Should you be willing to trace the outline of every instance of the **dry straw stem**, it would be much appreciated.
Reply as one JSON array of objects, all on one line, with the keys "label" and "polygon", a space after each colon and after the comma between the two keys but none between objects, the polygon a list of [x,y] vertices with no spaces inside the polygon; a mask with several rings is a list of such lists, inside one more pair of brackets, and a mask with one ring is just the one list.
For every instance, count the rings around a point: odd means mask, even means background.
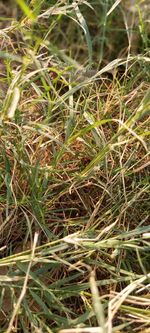
[{"label": "dry straw stem", "polygon": [[143,284],[145,280],[149,279],[150,275],[150,274],[146,274],[148,275],[144,276],[137,280],[132,282],[125,288],[119,293],[111,300],[110,300],[108,308],[108,333],[111,333],[112,331],[112,321],[116,313],[119,309],[121,305],[126,299],[134,290],[138,288]]}]

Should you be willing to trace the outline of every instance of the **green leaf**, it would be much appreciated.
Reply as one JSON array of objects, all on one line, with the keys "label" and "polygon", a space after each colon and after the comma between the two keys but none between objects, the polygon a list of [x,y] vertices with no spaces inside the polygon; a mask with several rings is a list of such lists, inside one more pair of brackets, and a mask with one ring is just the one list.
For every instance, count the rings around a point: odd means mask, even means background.
[{"label": "green leaf", "polygon": [[34,21],[36,17],[35,16],[31,10],[30,10],[29,6],[27,6],[26,2],[23,0],[16,0],[16,1],[26,16],[33,21]]}]

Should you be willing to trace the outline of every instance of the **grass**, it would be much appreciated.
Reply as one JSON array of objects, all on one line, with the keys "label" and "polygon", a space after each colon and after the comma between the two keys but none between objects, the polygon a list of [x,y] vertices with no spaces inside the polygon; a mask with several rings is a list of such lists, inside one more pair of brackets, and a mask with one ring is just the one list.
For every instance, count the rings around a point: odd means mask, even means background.
[{"label": "grass", "polygon": [[150,197],[150,162],[149,158],[150,112],[149,37],[147,12],[149,4],[145,1],[134,4],[135,15],[126,1],[56,1],[36,0],[32,1],[16,0],[1,3],[0,37],[0,103],[1,107],[0,122],[0,229],[1,233],[0,246],[0,332],[71,333],[123,333],[127,332],[150,333],[150,327]]}]

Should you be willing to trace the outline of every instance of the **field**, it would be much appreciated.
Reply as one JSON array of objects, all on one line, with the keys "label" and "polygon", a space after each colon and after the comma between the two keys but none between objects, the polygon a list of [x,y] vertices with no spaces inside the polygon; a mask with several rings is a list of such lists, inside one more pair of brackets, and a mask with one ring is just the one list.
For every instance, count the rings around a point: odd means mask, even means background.
[{"label": "field", "polygon": [[9,333],[126,333],[150,333],[150,85],[150,1],[80,0],[2,0],[0,6],[0,210],[0,332]]}]

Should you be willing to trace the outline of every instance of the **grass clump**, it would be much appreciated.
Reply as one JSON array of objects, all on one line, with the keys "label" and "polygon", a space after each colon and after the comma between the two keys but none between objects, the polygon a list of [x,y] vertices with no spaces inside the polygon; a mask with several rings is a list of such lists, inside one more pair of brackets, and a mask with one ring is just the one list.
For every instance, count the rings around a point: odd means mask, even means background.
[{"label": "grass clump", "polygon": [[149,151],[150,118],[149,35],[147,12],[150,3],[137,1],[131,5],[126,1],[52,1],[36,0],[28,1],[18,0],[1,2],[0,33],[1,37],[0,66],[0,99],[1,111],[0,118],[1,146],[0,163],[0,227],[1,231],[0,250],[0,277],[1,287],[0,310],[0,332],[64,332],[73,333],[150,332],[150,297],[149,293],[150,263],[149,241],[150,237],[150,193],[149,172],[150,168]]}]

